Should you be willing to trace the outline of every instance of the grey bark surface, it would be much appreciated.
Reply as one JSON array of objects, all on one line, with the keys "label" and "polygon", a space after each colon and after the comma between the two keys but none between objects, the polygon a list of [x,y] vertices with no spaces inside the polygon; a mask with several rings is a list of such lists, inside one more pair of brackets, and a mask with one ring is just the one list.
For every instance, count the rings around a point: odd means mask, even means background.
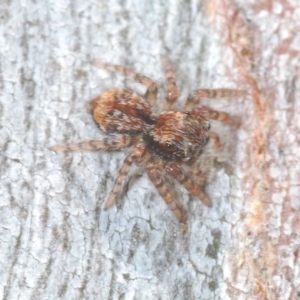
[{"label": "grey bark surface", "polygon": [[[1,56],[0,133],[0,299],[279,299],[300,299],[300,206],[299,119],[300,5],[298,1],[234,1],[225,0],[201,1],[4,1],[0,2],[0,52]],[[176,187],[188,216],[186,233],[162,200],[144,172],[133,167],[117,206],[104,212],[103,205],[126,152],[87,151],[55,153],[48,149],[52,145],[99,138],[103,136],[84,107],[85,102],[107,89],[127,86],[144,93],[144,88],[119,76],[91,66],[94,60],[127,65],[156,81],[159,87],[157,112],[164,102],[164,76],[159,55],[166,55],[175,67],[180,95],[177,108],[182,109],[184,101],[192,90],[203,88],[238,88],[248,92],[243,98],[205,101],[210,107],[228,112],[242,121],[238,128],[212,122],[212,129],[219,134],[224,150],[218,154],[211,144],[200,161],[209,179],[205,191],[214,204],[209,209],[192,197],[181,186]]]}]

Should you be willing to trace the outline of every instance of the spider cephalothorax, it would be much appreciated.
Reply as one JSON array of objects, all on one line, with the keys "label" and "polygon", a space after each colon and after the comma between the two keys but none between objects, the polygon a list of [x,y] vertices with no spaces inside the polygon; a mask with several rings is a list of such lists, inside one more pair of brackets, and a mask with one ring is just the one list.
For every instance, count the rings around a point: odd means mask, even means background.
[{"label": "spider cephalothorax", "polygon": [[167,111],[160,114],[151,129],[143,134],[143,140],[148,151],[155,156],[167,161],[176,161],[189,162],[195,158],[198,158],[203,148],[207,143],[209,139],[209,133],[208,135],[209,125],[208,120],[200,115],[196,115],[192,112]]},{"label": "spider cephalothorax", "polygon": [[125,147],[131,147],[117,175],[115,182],[104,207],[109,208],[114,204],[119,193],[121,186],[127,175],[133,162],[144,167],[150,179],[156,187],[160,195],[181,222],[186,222],[186,215],[174,193],[170,192],[166,183],[170,178],[178,181],[188,191],[210,207],[211,203],[202,190],[202,186],[205,180],[203,173],[196,166],[196,162],[210,138],[218,145],[219,141],[218,135],[210,130],[209,118],[231,124],[232,118],[227,113],[215,111],[198,103],[204,98],[216,98],[243,95],[242,91],[226,89],[209,90],[203,89],[194,91],[187,100],[184,111],[177,111],[172,109],[172,105],[176,101],[178,93],[175,81],[175,73],[173,68],[166,58],[162,57],[162,62],[166,73],[167,83],[167,94],[164,112],[156,116],[152,113],[151,106],[156,102],[157,88],[154,81],[126,67],[96,62],[95,66],[115,72],[121,73],[133,80],[147,86],[147,93],[143,96],[128,89],[120,88],[106,91],[91,101],[87,106],[95,121],[103,131],[110,134],[98,140],[86,141],[73,144],[55,145],[51,149],[55,151],[110,149],[121,149]]}]

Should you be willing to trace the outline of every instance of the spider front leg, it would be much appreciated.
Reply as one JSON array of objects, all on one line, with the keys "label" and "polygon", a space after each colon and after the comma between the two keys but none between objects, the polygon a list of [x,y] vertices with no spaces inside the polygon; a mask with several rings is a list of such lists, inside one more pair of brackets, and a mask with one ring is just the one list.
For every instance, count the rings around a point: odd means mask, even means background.
[{"label": "spider front leg", "polygon": [[77,143],[65,144],[56,145],[51,147],[50,149],[57,152],[60,151],[67,151],[90,150],[96,150],[109,148],[112,149],[118,149],[131,146],[131,145],[135,143],[139,138],[138,136],[120,135],[114,135],[110,136],[104,137],[102,139],[96,140],[90,140]]},{"label": "spider front leg", "polygon": [[[231,117],[231,115],[225,112],[222,112],[216,111],[206,106],[200,105],[195,107],[194,107],[191,113],[196,115],[200,115],[208,119],[214,120],[229,124],[233,124],[237,122],[236,121],[235,119]],[[213,133],[211,136],[212,137],[215,139],[216,139],[216,137]]]},{"label": "spider front leg", "polygon": [[186,221],[186,213],[182,210],[177,201],[173,196],[168,189],[163,177],[160,173],[160,172],[159,168],[153,163],[151,163],[147,166],[146,171],[151,181],[152,181],[159,193],[162,198],[175,215],[180,222],[185,223]]},{"label": "spider front leg", "polygon": [[187,191],[191,194],[198,197],[205,205],[210,206],[211,206],[211,202],[202,191],[199,185],[195,183],[193,179],[189,177],[189,175],[177,164],[173,162],[169,162],[165,167],[165,172],[174,178],[178,181],[178,182],[182,184]]},{"label": "spider front leg", "polygon": [[189,96],[185,105],[185,110],[189,111],[203,99],[217,99],[227,97],[237,97],[245,95],[245,92],[241,90],[227,89],[198,89],[200,90],[196,90]]},{"label": "spider front leg", "polygon": [[[181,165],[181,167],[184,173],[187,174],[191,174],[192,177],[199,187],[202,187],[205,183],[206,179],[205,175],[200,169],[197,163],[197,161],[196,161],[191,165],[185,164]],[[198,155],[197,157],[194,159],[198,159]]]},{"label": "spider front leg", "polygon": [[210,138],[211,139],[213,140],[215,148],[216,148],[218,152],[221,152],[222,148],[222,143],[221,145],[220,139],[217,133],[211,131],[209,132],[208,133],[208,134]]},{"label": "spider front leg", "polygon": [[134,81],[142,84],[146,86],[147,90],[145,97],[151,106],[155,104],[157,96],[157,86],[155,82],[149,78],[127,67],[123,66],[100,62],[99,63],[98,61],[93,63],[96,67],[108,70],[112,72],[114,72],[122,74],[130,79]]},{"label": "spider front leg", "polygon": [[132,148],[126,157],[122,165],[119,170],[115,180],[114,183],[113,187],[106,201],[105,205],[105,209],[107,209],[114,205],[116,202],[117,197],[121,189],[122,184],[124,181],[130,170],[132,163],[137,161],[142,158],[146,151],[143,145],[142,144],[138,144]]},{"label": "spider front leg", "polygon": [[164,109],[167,110],[171,109],[173,104],[177,99],[178,95],[178,90],[176,86],[176,80],[175,71],[173,67],[170,63],[166,57],[162,56],[161,59],[165,72],[165,74],[167,82],[167,93],[166,102],[164,106]]}]

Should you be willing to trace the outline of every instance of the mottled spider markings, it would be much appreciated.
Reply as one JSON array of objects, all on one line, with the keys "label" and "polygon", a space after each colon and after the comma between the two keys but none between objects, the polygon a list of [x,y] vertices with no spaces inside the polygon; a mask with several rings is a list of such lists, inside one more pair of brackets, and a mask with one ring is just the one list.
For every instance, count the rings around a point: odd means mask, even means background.
[{"label": "mottled spider markings", "polygon": [[88,103],[87,108],[91,113],[94,120],[107,136],[98,140],[93,140],[70,144],[57,145],[50,148],[55,151],[74,151],[78,150],[119,149],[130,147],[129,151],[117,175],[112,189],[105,204],[106,209],[115,204],[122,185],[127,176],[132,164],[144,167],[148,176],[155,186],[159,194],[173,212],[180,222],[186,222],[186,214],[179,203],[177,196],[169,190],[167,183],[172,179],[177,181],[191,194],[199,198],[205,204],[211,207],[211,202],[203,192],[202,187],[205,181],[205,176],[195,164],[210,139],[214,140],[216,147],[221,147],[218,135],[210,130],[210,119],[230,124],[233,120],[230,115],[224,112],[219,112],[198,103],[203,99],[241,96],[245,93],[239,90],[223,89],[210,90],[202,89],[194,91],[187,99],[184,111],[173,110],[172,106],[177,99],[178,93],[174,69],[166,58],[162,56],[162,63],[165,71],[167,84],[167,95],[164,110],[160,115],[154,115],[151,108],[155,103],[157,96],[157,86],[151,79],[126,67],[98,62],[93,64],[97,67],[120,73],[133,80],[146,86],[147,90],[145,95],[140,95],[135,92],[125,88],[112,89],[103,93]]}]

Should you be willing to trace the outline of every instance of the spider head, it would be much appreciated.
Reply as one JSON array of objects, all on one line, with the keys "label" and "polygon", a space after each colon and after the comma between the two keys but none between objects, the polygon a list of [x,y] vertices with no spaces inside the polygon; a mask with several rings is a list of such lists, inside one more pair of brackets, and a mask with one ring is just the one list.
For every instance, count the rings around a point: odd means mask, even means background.
[{"label": "spider head", "polygon": [[204,117],[188,112],[168,111],[159,115],[155,124],[147,131],[143,135],[143,139],[147,149],[152,155],[168,161],[179,161],[188,162],[196,158],[200,155],[202,150],[207,143],[209,138],[207,132],[209,129],[209,122]]},{"label": "spider head", "polygon": [[152,115],[151,108],[147,101],[139,95],[127,89],[113,89],[115,90],[110,90],[103,93],[91,101],[88,107],[89,107],[95,121],[104,132],[134,134],[140,134],[143,130],[146,124],[152,124],[156,121]]}]

